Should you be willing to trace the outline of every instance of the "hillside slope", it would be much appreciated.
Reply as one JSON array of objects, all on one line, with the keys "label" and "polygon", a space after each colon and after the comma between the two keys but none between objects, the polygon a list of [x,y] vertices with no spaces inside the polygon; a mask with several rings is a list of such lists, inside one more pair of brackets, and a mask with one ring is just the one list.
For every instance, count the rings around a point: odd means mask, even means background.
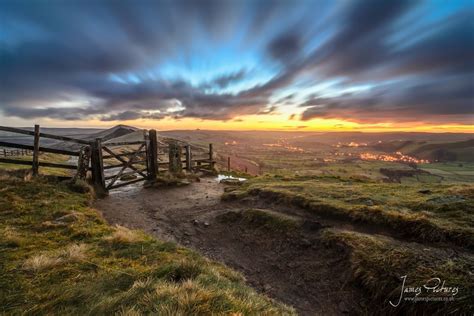
[{"label": "hillside slope", "polygon": [[220,264],[211,261],[189,250],[170,243],[161,242],[141,232],[107,225],[95,210],[89,207],[90,195],[72,192],[65,184],[52,182],[40,178],[26,183],[18,177],[2,172],[0,176],[0,287],[0,314],[71,314],[76,315],[97,314],[101,315],[120,314],[126,315],[147,314],[170,315],[249,314],[285,315],[294,314],[293,310],[257,293],[245,285],[243,277],[236,272]]}]

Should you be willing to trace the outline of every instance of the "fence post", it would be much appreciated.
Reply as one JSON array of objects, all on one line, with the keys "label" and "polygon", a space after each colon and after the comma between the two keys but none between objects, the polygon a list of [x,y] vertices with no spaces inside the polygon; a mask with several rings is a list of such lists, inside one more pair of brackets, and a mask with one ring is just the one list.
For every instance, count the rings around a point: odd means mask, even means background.
[{"label": "fence post", "polygon": [[32,165],[32,172],[34,176],[38,175],[39,163],[39,151],[40,131],[40,126],[36,124],[34,127],[34,147]]},{"label": "fence post", "polygon": [[189,172],[193,171],[192,170],[192,163],[191,152],[191,148],[189,144],[185,146],[186,155],[185,160],[186,158],[186,170]]},{"label": "fence post", "polygon": [[147,169],[148,176],[148,180],[155,180],[157,176],[158,167],[158,163],[157,159],[158,155],[157,138],[156,130],[152,129],[149,132],[148,142],[147,147],[147,151],[148,171]]},{"label": "fence post", "polygon": [[100,196],[104,195],[108,192],[105,187],[105,181],[103,165],[101,139],[96,137],[96,140],[92,143],[91,154],[92,181],[97,194]]},{"label": "fence post", "polygon": [[174,174],[181,173],[182,171],[182,164],[181,160],[182,150],[180,145],[176,142],[172,142],[170,143],[169,144],[169,171]]},{"label": "fence post", "polygon": [[213,155],[214,157],[213,150],[213,145],[211,142],[209,145],[209,154],[210,164],[211,170],[214,169],[214,164]]},{"label": "fence post", "polygon": [[227,163],[227,171],[230,172],[231,168],[231,159],[229,155]]},{"label": "fence post", "polygon": [[90,146],[85,146],[83,147],[82,147],[79,153],[78,161],[78,165],[77,172],[74,178],[76,179],[80,179],[85,180],[87,175],[87,172],[89,168],[89,164],[91,155],[91,150]]}]

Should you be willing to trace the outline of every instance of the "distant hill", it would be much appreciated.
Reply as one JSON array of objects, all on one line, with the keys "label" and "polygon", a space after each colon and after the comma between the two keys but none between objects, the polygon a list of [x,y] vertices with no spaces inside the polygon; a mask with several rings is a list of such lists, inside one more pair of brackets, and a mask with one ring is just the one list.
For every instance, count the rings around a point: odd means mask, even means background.
[{"label": "distant hill", "polygon": [[140,132],[143,136],[143,131],[135,127],[124,125],[118,125],[113,127],[93,134],[88,135],[82,139],[87,140],[93,140],[97,138],[101,138],[103,142],[104,141],[105,141],[123,136],[128,134]]},{"label": "distant hill", "polygon": [[393,153],[394,152],[401,152],[401,153],[422,159],[426,159],[432,161],[437,161],[444,162],[453,161],[474,162],[474,139],[469,139],[469,140],[453,142],[446,142],[422,141],[418,142],[414,141],[400,141],[384,142],[374,145],[373,148],[377,150]]}]

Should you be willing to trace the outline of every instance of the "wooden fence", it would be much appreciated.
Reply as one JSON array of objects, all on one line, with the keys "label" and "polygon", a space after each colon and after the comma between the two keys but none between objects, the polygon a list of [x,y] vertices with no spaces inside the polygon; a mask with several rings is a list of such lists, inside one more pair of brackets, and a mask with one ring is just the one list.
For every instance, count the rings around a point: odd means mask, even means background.
[{"label": "wooden fence", "polygon": [[[27,145],[4,141],[0,141],[0,148],[13,148],[20,151],[31,153],[32,160],[19,159],[15,155],[10,158],[0,157],[0,162],[31,166],[33,175],[38,175],[40,167],[49,167],[76,170],[74,177],[85,179],[89,171],[93,184],[98,191],[102,192],[141,181],[148,180],[153,181],[159,173],[165,170],[172,172],[181,172],[183,169],[192,172],[202,169],[213,169],[215,164],[213,146],[209,143],[209,152],[205,153],[206,157],[194,157],[189,143],[181,147],[178,143],[170,143],[168,147],[158,146],[157,135],[155,130],[144,131],[144,140],[123,142],[104,142],[99,138],[92,141],[45,133],[40,133],[40,125],[35,125],[34,132],[10,127],[0,126],[0,131],[33,136],[33,145]],[[77,157],[77,165],[39,161],[40,153],[51,153]],[[40,138],[52,139],[81,145],[78,151],[44,147],[40,146]],[[129,180],[123,180],[126,176]]]},{"label": "wooden fence", "polygon": [[17,156],[32,156],[33,152],[31,150],[25,149],[13,149],[1,148],[0,146],[0,157]]}]

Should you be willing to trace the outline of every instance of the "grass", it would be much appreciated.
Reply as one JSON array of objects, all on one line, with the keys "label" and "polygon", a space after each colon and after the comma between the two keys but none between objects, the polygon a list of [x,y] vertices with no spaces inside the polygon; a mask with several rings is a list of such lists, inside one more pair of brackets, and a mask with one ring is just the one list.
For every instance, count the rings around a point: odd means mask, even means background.
[{"label": "grass", "polygon": [[190,250],[157,240],[141,232],[107,225],[90,205],[91,193],[77,193],[70,190],[66,184],[39,177],[26,182],[21,178],[2,171],[0,175],[0,308],[0,314],[111,314],[132,315],[147,314],[170,315],[207,315],[212,314],[257,315],[294,314],[294,310],[255,292],[248,287],[240,274],[220,264],[211,261]]},{"label": "grass", "polygon": [[[323,232],[322,237],[329,245],[349,249],[349,258],[353,280],[361,285],[368,294],[372,304],[378,307],[378,312],[387,315],[416,314],[421,311],[425,314],[456,315],[469,314],[474,308],[474,302],[471,297],[474,290],[471,272],[474,267],[474,257],[471,253],[455,251],[448,248],[437,248],[415,243],[408,243],[377,235],[369,235],[353,232],[328,229]],[[396,304],[400,296],[402,284],[401,277],[406,275],[405,288],[412,287],[422,287],[426,284],[435,284],[429,279],[438,278],[444,283],[444,287],[458,287],[458,293],[454,296],[455,301],[439,302],[434,301],[422,302],[403,301],[396,309],[387,303],[391,301]],[[435,297],[443,296],[443,293],[429,293],[425,290],[420,296]],[[407,293],[403,297],[413,297],[414,293]]]},{"label": "grass", "polygon": [[[356,284],[364,293],[365,313],[370,314],[399,315],[406,314],[411,315],[426,314],[469,314],[474,307],[474,303],[471,298],[474,288],[471,272],[474,267],[474,255],[470,252],[450,247],[437,247],[421,243],[408,242],[381,235],[363,233],[332,228],[321,229],[318,238],[325,247],[335,248],[340,255],[340,260],[347,260],[350,278],[348,281]],[[219,220],[232,225],[238,222],[253,229],[263,229],[294,238],[301,232],[303,223],[285,215],[267,210],[249,209],[239,212],[229,212],[219,216]],[[395,308],[388,303],[392,301],[395,305],[401,293],[402,276],[407,276],[405,287],[414,287],[429,284],[429,279],[438,278],[445,282],[444,287],[457,287],[458,291],[453,301],[443,302],[432,301],[426,302],[418,302],[404,301]],[[420,296],[431,297],[450,296],[442,293],[430,293],[426,291]],[[407,294],[403,297],[413,297],[413,294]]]},{"label": "grass", "polygon": [[407,236],[427,241],[446,241],[470,248],[474,248],[474,186],[467,184],[449,184],[415,183],[408,184],[386,183],[354,177],[295,176],[291,177],[275,176],[265,176],[249,179],[245,184],[231,192],[226,193],[225,199],[243,198],[248,195],[256,195],[274,201],[295,205],[326,216],[335,217],[350,221],[358,221],[388,227],[397,231]]},{"label": "grass", "polygon": [[[48,153],[40,153],[39,160],[41,162],[58,163],[65,164],[69,160],[70,156]],[[71,176],[74,171],[72,170],[56,168],[48,167],[39,167],[39,173],[43,175],[60,176]],[[0,162],[0,170],[27,170],[31,169],[31,166],[5,163]],[[17,156],[15,157],[7,157],[18,160],[32,161],[32,156]]]}]

